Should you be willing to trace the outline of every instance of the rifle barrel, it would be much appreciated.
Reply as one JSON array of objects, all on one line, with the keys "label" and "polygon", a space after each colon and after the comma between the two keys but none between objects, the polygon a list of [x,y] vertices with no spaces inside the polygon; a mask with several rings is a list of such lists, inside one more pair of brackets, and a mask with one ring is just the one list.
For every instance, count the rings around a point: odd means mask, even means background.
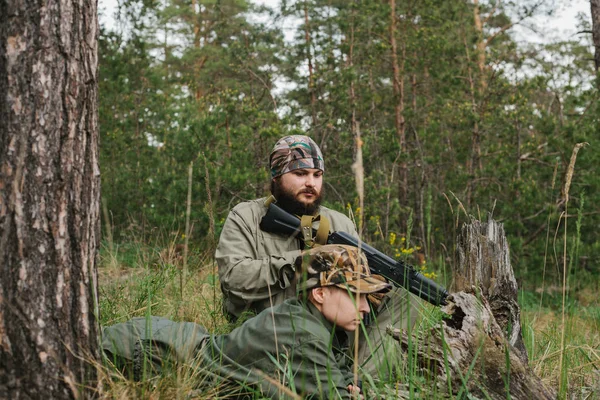
[{"label": "rifle barrel", "polygon": [[[361,243],[360,247],[365,254],[372,272],[384,276],[389,279],[397,286],[401,286],[426,301],[436,306],[447,304],[448,293],[445,288],[418,272],[411,266],[401,261],[395,260],[366,243]],[[299,235],[301,223],[299,218],[287,212],[272,202],[268,207],[267,213],[260,222],[260,227],[263,231],[293,236]],[[344,244],[359,247],[358,240],[347,233],[338,231],[330,234],[328,238],[328,244]]]}]

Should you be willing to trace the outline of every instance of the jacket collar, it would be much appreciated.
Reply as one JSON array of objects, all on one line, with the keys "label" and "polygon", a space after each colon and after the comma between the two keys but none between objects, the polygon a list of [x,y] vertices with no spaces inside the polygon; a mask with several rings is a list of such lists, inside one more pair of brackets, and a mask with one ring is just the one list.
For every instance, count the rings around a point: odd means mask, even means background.
[{"label": "jacket collar", "polygon": [[335,324],[327,320],[321,312],[310,301],[306,300],[307,301],[301,302],[306,308],[308,312],[321,322],[326,329],[332,334],[333,340],[333,348],[343,349],[348,347],[348,334],[344,330],[340,328],[335,326]]}]

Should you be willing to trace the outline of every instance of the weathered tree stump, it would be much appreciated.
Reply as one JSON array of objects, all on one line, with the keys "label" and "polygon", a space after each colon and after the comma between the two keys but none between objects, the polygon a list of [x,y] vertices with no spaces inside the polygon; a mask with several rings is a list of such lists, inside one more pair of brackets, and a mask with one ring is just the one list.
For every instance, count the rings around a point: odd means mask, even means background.
[{"label": "weathered tree stump", "polygon": [[488,302],[494,317],[512,346],[517,349],[517,354],[524,364],[528,364],[528,356],[522,339],[520,317],[520,308],[517,301],[518,295],[517,284],[510,261],[510,253],[502,224],[496,223],[489,214],[488,223],[483,224],[479,221],[474,221],[470,224],[465,224],[459,237],[456,251],[457,255],[457,263],[453,273],[453,282],[450,288],[451,292],[456,292],[468,290],[473,287],[481,288],[481,294]]},{"label": "weathered tree stump", "polygon": [[[457,265],[453,271],[452,302],[441,309],[450,316],[425,334],[412,339],[418,365],[438,382],[438,388],[449,395],[468,394],[472,397],[498,399],[556,399],[556,394],[544,385],[528,365],[528,359],[521,335],[520,310],[517,300],[517,285],[510,262],[509,251],[502,225],[495,222],[490,217],[486,224],[476,221],[464,225],[457,244]],[[398,341],[404,349],[408,348],[408,338],[406,333],[396,329],[388,331]]]}]

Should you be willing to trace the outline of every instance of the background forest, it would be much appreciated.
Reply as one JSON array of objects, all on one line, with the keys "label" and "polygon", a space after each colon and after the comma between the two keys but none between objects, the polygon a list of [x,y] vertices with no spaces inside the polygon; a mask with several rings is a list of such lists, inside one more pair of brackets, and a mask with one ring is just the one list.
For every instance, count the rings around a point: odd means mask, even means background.
[{"label": "background forest", "polygon": [[[100,31],[100,112],[102,189],[104,237],[117,243],[175,244],[184,242],[189,168],[192,164],[190,249],[210,252],[229,209],[238,202],[268,194],[267,157],[275,140],[288,133],[307,133],[321,145],[327,159],[326,205],[364,219],[363,238],[393,254],[419,253],[414,263],[426,262],[432,272],[451,262],[457,226],[467,215],[486,220],[488,212],[505,224],[515,273],[525,288],[537,288],[543,275],[547,283],[560,284],[561,242],[566,215],[572,231],[568,264],[572,273],[595,278],[600,254],[597,164],[600,160],[594,144],[598,131],[598,86],[595,82],[590,21],[581,17],[579,34],[556,43],[518,45],[510,34],[516,25],[529,26],[533,16],[551,12],[559,3],[535,2],[422,1],[387,3],[376,1],[282,1],[278,9],[261,8],[245,0],[181,1],[128,0],[120,2],[116,17],[118,29]],[[360,209],[353,169],[356,137],[360,136],[365,169],[364,206]],[[564,192],[566,172],[574,145],[583,141],[592,144],[578,154],[567,211]]]},{"label": "background forest", "polygon": [[[449,284],[457,234],[463,222],[492,217],[503,223],[510,244],[511,260],[520,288],[524,336],[532,368],[564,398],[598,394],[600,307],[597,299],[600,252],[600,181],[597,175],[600,102],[589,16],[580,15],[577,34],[550,42],[518,42],[515,37],[533,32],[535,16],[550,14],[567,1],[413,1],[283,0],[273,9],[244,0],[120,0],[114,29],[101,28],[100,37],[99,121],[102,180],[101,324],[105,325],[151,314],[202,323],[215,333],[231,330],[221,316],[213,253],[227,211],[239,202],[269,194],[268,155],[277,138],[292,133],[310,134],[321,147],[326,159],[325,204],[354,217],[364,239],[392,256],[406,259],[442,284]],[[353,165],[361,156],[364,169],[364,202],[358,193]],[[410,374],[409,384],[427,388]]]}]

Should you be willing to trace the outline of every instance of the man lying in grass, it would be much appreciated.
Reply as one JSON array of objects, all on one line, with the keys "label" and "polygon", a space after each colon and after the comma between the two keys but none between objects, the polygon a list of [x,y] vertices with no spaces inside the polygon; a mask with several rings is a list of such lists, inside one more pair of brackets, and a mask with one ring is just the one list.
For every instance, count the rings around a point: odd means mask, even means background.
[{"label": "man lying in grass", "polygon": [[347,331],[354,331],[360,326],[363,316],[370,312],[366,294],[385,293],[391,289],[391,285],[371,276],[365,257],[354,247],[338,245],[325,245],[305,252],[295,261],[299,293],[297,298],[289,299],[274,307],[266,309],[226,335],[210,335],[202,326],[187,322],[180,323],[156,317],[134,319],[128,322],[105,328],[103,332],[103,348],[108,358],[121,367],[130,366],[136,379],[144,378],[146,365],[157,371],[163,370],[166,364],[186,364],[200,372],[205,385],[209,380],[215,387],[224,383],[228,396],[256,391],[269,398],[281,398],[287,389],[303,396],[313,396],[317,398],[349,398],[361,389],[353,384],[352,363],[347,346]]}]

